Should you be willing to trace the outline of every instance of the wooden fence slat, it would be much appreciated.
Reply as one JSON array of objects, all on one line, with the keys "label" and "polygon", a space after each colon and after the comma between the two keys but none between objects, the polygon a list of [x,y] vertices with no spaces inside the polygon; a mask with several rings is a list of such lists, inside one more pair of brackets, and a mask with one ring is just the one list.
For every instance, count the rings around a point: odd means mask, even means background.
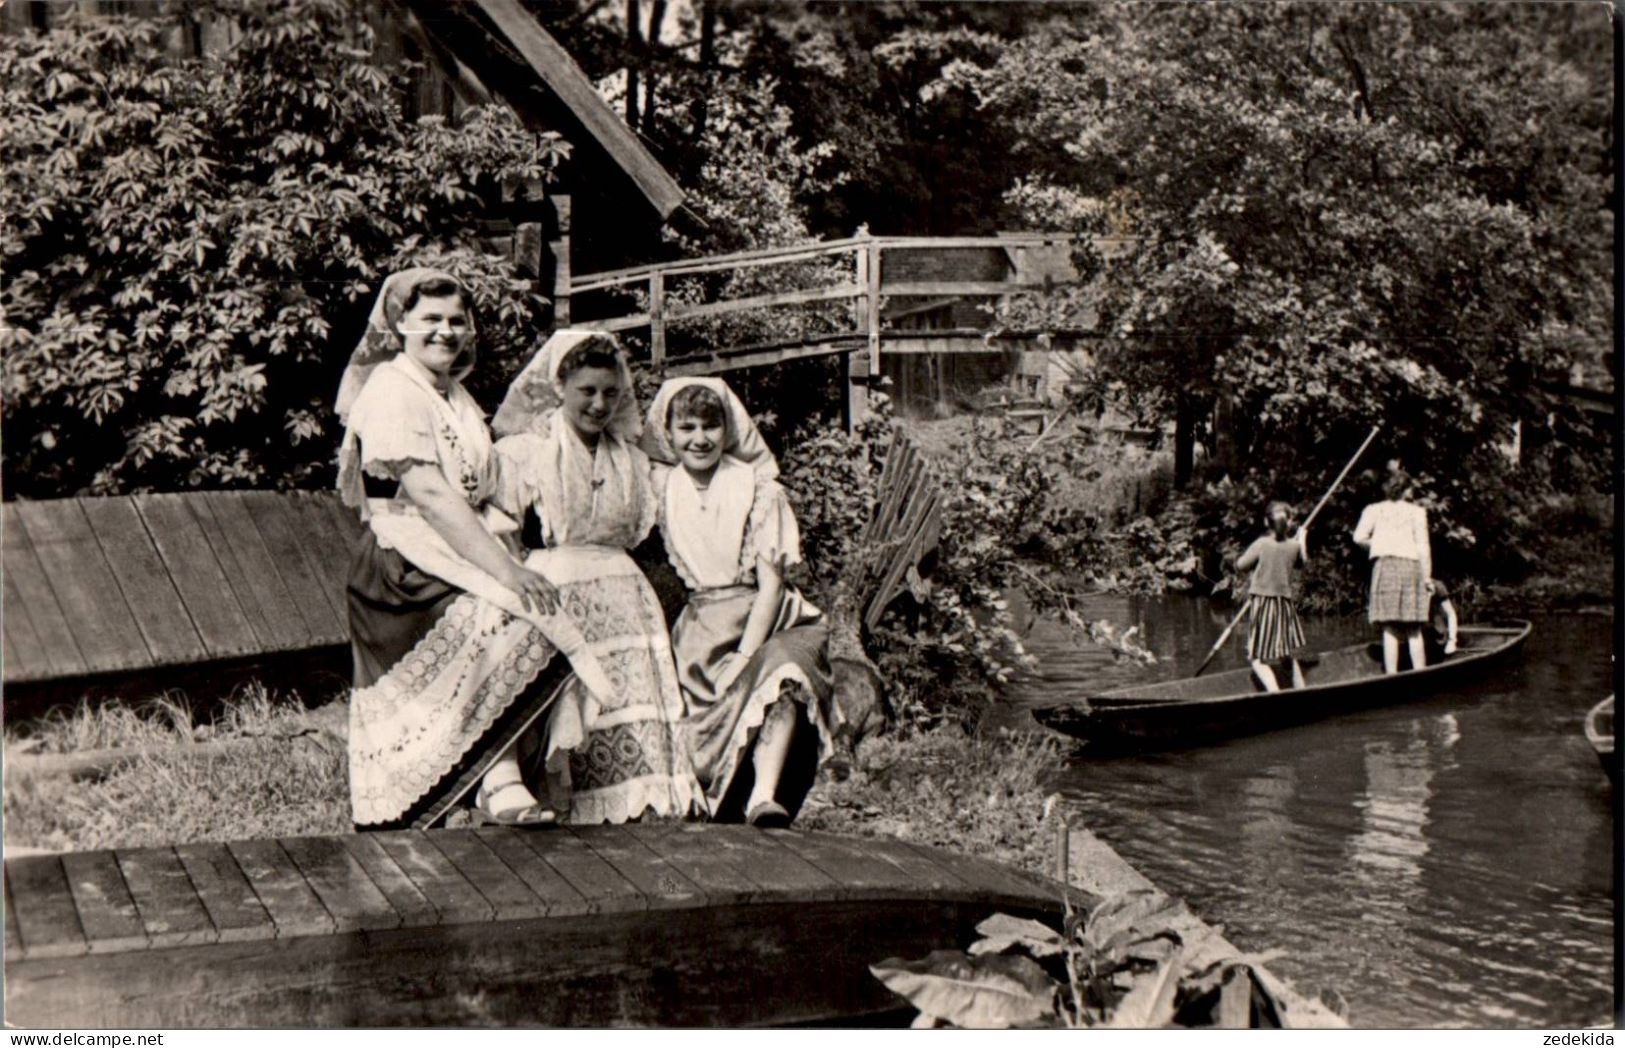
[{"label": "wooden fence slat", "polygon": [[343,607],[336,607],[310,548],[317,540],[304,532],[286,497],[270,492],[245,492],[240,495],[241,503],[271,554],[277,571],[291,594],[313,637],[332,643],[347,638],[346,615]]},{"label": "wooden fence slat", "polygon": [[640,890],[579,838],[568,832],[524,833],[519,836],[520,841],[568,882],[582,897],[589,913],[614,913],[642,911],[648,909],[648,901]]},{"label": "wooden fence slat", "polygon": [[727,857],[734,867],[743,870],[766,893],[788,895],[807,900],[833,900],[840,897],[840,886],[830,876],[785,847],[775,836],[751,826],[717,823],[713,824],[690,824],[685,829],[690,833],[702,832],[705,844]]},{"label": "wooden fence slat", "polygon": [[91,953],[145,949],[149,942],[146,929],[113,853],[104,851],[66,853],[62,855],[63,866]]},{"label": "wooden fence slat", "polygon": [[309,646],[312,642],[310,631],[276,569],[274,560],[234,492],[210,492],[191,495],[188,501],[217,555],[231,587],[267,650],[286,650]]},{"label": "wooden fence slat", "polygon": [[725,852],[684,831],[682,824],[629,824],[626,829],[629,835],[672,866],[704,893],[706,900],[713,905],[728,905],[747,902],[761,895],[761,888],[752,878],[730,861]]},{"label": "wooden fence slat", "polygon": [[840,885],[842,897],[857,899],[889,895],[910,890],[907,878],[898,867],[850,845],[841,839],[827,834],[792,831],[763,831],[770,833],[787,848],[829,876]]},{"label": "wooden fence slat", "polygon": [[174,850],[191,881],[222,942],[252,941],[270,939],[276,937],[276,926],[231,852],[224,844],[213,842],[193,842],[176,846]]},{"label": "wooden fence slat", "polygon": [[544,904],[546,915],[554,917],[589,913],[591,904],[565,878],[519,838],[532,832],[527,830],[488,826],[475,831],[482,842],[508,866]]},{"label": "wooden fence slat", "polygon": [[371,835],[437,911],[443,923],[452,923],[490,920],[493,914],[491,904],[434,845],[424,831],[387,831]]},{"label": "wooden fence slat", "polygon": [[1083,907],[1086,902],[1080,892],[1059,882],[1051,882],[1028,876],[1007,866],[975,858],[952,851],[911,842],[895,842],[925,856],[973,888],[992,896],[1014,900],[1050,897],[1058,904],[1065,894],[1078,906]]},{"label": "wooden fence slat", "polygon": [[347,580],[353,564],[355,540],[359,537],[360,527],[354,513],[346,508],[334,497],[323,494],[301,494],[291,501],[309,552],[316,562],[321,580],[340,621],[348,628]]},{"label": "wooden fence slat", "polygon": [[471,830],[441,830],[432,832],[433,843],[490,904],[495,918],[499,920],[521,919],[545,916],[547,909],[545,903]]},{"label": "wooden fence slat", "polygon": [[38,560],[18,511],[21,504],[16,502],[4,505],[4,546],[5,612],[8,619],[14,603],[24,609],[28,620],[33,624],[40,647],[36,652],[55,675],[77,675],[87,672],[87,663],[76,642],[67,621],[67,616],[51,588],[45,568]]},{"label": "wooden fence slat", "polygon": [[7,875],[0,884],[4,891],[4,956],[13,958],[22,956],[23,949],[21,937],[10,887],[10,879]]},{"label": "wooden fence slat", "polygon": [[90,670],[110,670],[149,665],[152,655],[95,539],[78,499],[18,503],[18,512],[30,542],[63,609],[76,642]]},{"label": "wooden fence slat", "polygon": [[198,519],[188,505],[189,496],[162,494],[134,496],[133,501],[176,588],[188,608],[208,653],[217,659],[258,651],[261,642],[247,614],[233,592],[218,555]]},{"label": "wooden fence slat", "polygon": [[403,927],[431,926],[439,923],[439,914],[430,902],[380,845],[371,832],[340,836],[342,843],[388,900],[399,916]]},{"label": "wooden fence slat", "polygon": [[336,929],[335,921],[279,843],[273,839],[230,842],[227,846],[273,921],[279,938],[330,934]]},{"label": "wooden fence slat", "polygon": [[385,929],[398,927],[402,922],[400,916],[365,871],[335,837],[299,837],[282,839],[282,846],[333,918],[338,931]]},{"label": "wooden fence slat", "polygon": [[862,296],[866,289],[855,284],[841,284],[837,286],[772,293],[699,304],[673,302],[665,309],[665,318],[670,323],[771,307],[845,299]]},{"label": "wooden fence slat", "polygon": [[972,886],[954,872],[935,860],[931,854],[915,850],[906,842],[899,840],[873,839],[867,842],[873,853],[899,867],[912,883],[923,891],[937,893],[960,891]]},{"label": "wooden fence slat", "polygon": [[122,591],[155,662],[161,665],[192,661],[203,658],[208,652],[132,501],[126,497],[82,499],[80,505]]},{"label": "wooden fence slat", "polygon": [[88,947],[60,858],[54,855],[40,855],[5,860],[6,879],[14,902],[24,955],[29,958],[73,957],[86,954]]},{"label": "wooden fence slat", "polygon": [[704,898],[702,891],[665,860],[621,832],[619,827],[570,827],[566,831],[574,834],[636,887],[646,900],[649,909],[681,907],[699,904]]},{"label": "wooden fence slat", "polygon": [[163,947],[216,942],[218,934],[181,861],[171,848],[118,849],[114,853],[153,947]]},{"label": "wooden fence slat", "polygon": [[43,642],[29,615],[29,610],[17,589],[14,577],[9,569],[11,557],[8,549],[5,559],[6,563],[0,567],[0,583],[3,587],[3,594],[0,598],[0,651],[6,679],[28,679],[50,675],[50,665],[45,655]]}]

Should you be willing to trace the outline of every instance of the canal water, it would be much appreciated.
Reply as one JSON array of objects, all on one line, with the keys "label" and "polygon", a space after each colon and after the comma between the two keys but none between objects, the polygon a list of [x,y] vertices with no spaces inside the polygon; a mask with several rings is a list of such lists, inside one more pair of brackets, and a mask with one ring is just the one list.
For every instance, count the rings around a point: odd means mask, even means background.
[{"label": "canal water", "polygon": [[[1288,955],[1270,966],[1308,992],[1330,987],[1345,996],[1356,1027],[1583,1026],[1612,1021],[1614,822],[1609,785],[1581,731],[1587,709],[1612,690],[1613,618],[1604,614],[1537,617],[1523,656],[1468,687],[1420,701],[1177,752],[1093,760],[1079,748],[1058,785],[1090,828],[1161,887],[1182,898],[1244,950],[1284,949]],[[1012,695],[1011,718],[1024,717],[1020,708],[1135,681],[1186,675],[1195,668],[1228,619],[1228,612],[1191,599],[1092,598],[1085,615],[1135,626],[1162,663],[1151,668],[1113,662],[1103,651],[1080,646],[1061,628],[1040,622],[1027,639],[1043,663],[1042,677]],[[1330,647],[1369,638],[1363,619],[1306,620],[1311,645]],[[1233,642],[1211,669],[1239,666],[1239,643]]]}]

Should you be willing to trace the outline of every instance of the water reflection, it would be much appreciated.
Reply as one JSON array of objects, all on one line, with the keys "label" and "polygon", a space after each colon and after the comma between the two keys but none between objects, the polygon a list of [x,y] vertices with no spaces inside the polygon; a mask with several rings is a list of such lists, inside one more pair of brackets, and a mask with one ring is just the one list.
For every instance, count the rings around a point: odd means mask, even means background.
[{"label": "water reflection", "polygon": [[[1274,967],[1307,987],[1333,986],[1349,999],[1357,1024],[1367,1026],[1583,1025],[1604,1022],[1610,1016],[1612,972],[1612,822],[1609,787],[1579,732],[1585,711],[1610,685],[1611,618],[1566,616],[1536,622],[1536,639],[1520,664],[1455,694],[1175,753],[1093,760],[1081,753],[1061,782],[1093,829],[1162,886],[1185,897],[1245,949],[1284,948],[1290,956]],[[1166,678],[1188,673],[1229,619],[1195,602],[1103,601],[1087,613],[1122,624],[1140,623],[1147,643],[1167,660],[1148,674]],[[1013,699],[1018,705],[1054,700],[1147,677],[1146,671],[1077,648],[1069,636],[1040,630],[1029,640],[1047,662],[1046,678]],[[1318,643],[1333,646],[1366,638],[1363,622],[1324,619],[1309,625]]]}]

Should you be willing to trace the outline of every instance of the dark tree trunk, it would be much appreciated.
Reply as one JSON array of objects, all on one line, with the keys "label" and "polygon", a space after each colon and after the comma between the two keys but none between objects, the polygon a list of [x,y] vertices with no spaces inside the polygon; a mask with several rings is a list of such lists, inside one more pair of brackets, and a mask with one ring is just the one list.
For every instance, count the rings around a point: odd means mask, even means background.
[{"label": "dark tree trunk", "polygon": [[1176,399],[1174,463],[1174,486],[1177,491],[1186,489],[1192,477],[1194,461],[1196,406],[1190,397],[1182,395]]},{"label": "dark tree trunk", "polygon": [[647,59],[645,74],[646,84],[642,115],[645,129],[651,126],[655,108],[655,100],[658,75],[656,63],[667,7],[667,0],[651,0],[649,25],[646,41],[645,52]]},{"label": "dark tree trunk", "polygon": [[627,71],[625,106],[625,118],[629,127],[635,130],[639,127],[639,68],[643,58],[639,25],[640,19],[640,0],[626,0],[625,8],[627,53],[626,57]]},{"label": "dark tree trunk", "polygon": [[[715,64],[715,39],[717,20],[717,10],[714,0],[698,0],[700,27],[698,62],[700,70],[709,78]],[[693,130],[692,139],[696,144],[704,136],[708,121],[708,103],[709,89],[702,89],[696,93],[691,110]]]}]

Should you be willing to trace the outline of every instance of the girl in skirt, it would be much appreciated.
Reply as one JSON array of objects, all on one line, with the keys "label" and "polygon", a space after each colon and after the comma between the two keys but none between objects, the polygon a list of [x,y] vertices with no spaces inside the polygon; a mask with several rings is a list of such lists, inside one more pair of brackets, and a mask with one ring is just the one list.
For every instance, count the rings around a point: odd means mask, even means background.
[{"label": "girl in skirt", "polygon": [[1431,558],[1426,509],[1407,500],[1412,490],[1406,474],[1395,470],[1384,484],[1385,500],[1365,507],[1352,537],[1356,543],[1367,548],[1373,566],[1368,609],[1368,621],[1383,628],[1384,672],[1391,674],[1398,672],[1400,636],[1405,636],[1413,670],[1426,665],[1423,627],[1428,620],[1431,583]]},{"label": "girl in skirt", "polygon": [[1235,563],[1238,570],[1253,570],[1249,589],[1251,619],[1246,650],[1252,669],[1268,691],[1279,691],[1280,687],[1271,664],[1290,658],[1293,687],[1304,687],[1303,671],[1296,655],[1305,645],[1302,626],[1293,601],[1292,577],[1293,567],[1308,560],[1305,536],[1301,530],[1288,537],[1292,510],[1286,503],[1277,501],[1267,506],[1266,523],[1271,532],[1256,539]]}]

